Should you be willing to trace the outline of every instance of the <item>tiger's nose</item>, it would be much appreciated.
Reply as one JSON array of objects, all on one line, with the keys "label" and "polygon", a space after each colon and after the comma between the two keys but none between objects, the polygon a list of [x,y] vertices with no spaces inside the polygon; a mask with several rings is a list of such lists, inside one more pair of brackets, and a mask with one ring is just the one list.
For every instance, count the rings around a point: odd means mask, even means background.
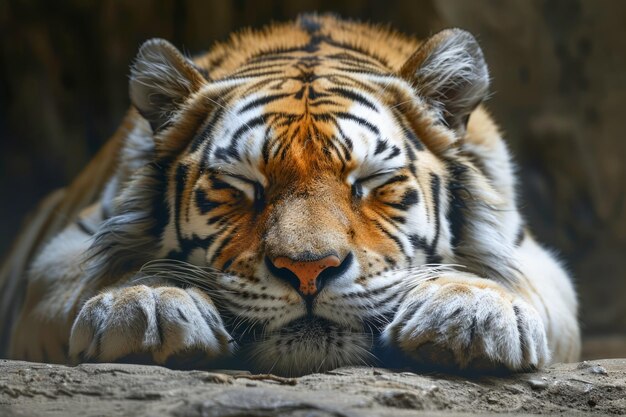
[{"label": "tiger's nose", "polygon": [[[274,258],[272,261],[273,266],[278,269],[277,274],[280,278],[284,278],[289,282],[304,296],[314,296],[321,288],[322,282],[318,279],[322,273],[329,268],[337,268],[342,264],[341,260],[335,255],[330,255],[320,259],[303,261],[294,260],[283,256]],[[287,269],[297,278],[297,282],[280,273],[280,269]]]}]

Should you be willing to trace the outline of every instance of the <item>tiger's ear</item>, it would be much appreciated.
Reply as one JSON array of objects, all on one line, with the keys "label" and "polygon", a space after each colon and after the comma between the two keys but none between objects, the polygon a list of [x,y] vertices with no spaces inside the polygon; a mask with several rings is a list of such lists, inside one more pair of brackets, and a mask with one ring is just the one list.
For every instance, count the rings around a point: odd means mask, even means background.
[{"label": "tiger's ear", "polygon": [[170,117],[187,98],[201,87],[205,81],[203,77],[189,60],[182,55],[172,44],[162,39],[152,39],[145,42],[140,49],[131,70],[129,90],[132,103],[149,123],[155,133],[161,128],[166,125]]},{"label": "tiger's ear", "polygon": [[442,111],[444,119],[448,126],[457,131],[461,136],[464,132],[470,113],[487,97],[489,86],[489,75],[482,51],[475,38],[469,32],[459,29],[448,29],[437,33],[425,41],[407,61],[400,70],[401,76],[414,85],[420,95]]}]

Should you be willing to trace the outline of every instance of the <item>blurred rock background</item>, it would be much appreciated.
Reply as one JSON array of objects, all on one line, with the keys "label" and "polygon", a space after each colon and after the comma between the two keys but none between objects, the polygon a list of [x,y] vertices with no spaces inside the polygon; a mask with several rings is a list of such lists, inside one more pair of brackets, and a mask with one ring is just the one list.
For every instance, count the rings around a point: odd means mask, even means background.
[{"label": "blurred rock background", "polygon": [[603,0],[511,0],[507,1],[397,0],[373,1],[339,0],[192,1],[104,0],[27,1],[5,0],[0,5],[0,253],[8,247],[26,213],[46,193],[69,182],[113,132],[128,107],[127,86],[128,66],[141,43],[151,37],[164,37],[189,53],[200,53],[235,29],[247,26],[258,27],[273,20],[287,20],[304,11],[335,12],[343,16],[390,24],[403,31],[424,37],[446,27],[455,26],[469,30],[479,38],[491,70],[493,96],[487,104],[502,127],[519,164],[523,211],[541,241],[557,251],[574,275],[582,303],[581,316],[586,342],[585,357],[626,356],[626,188],[625,184],[626,128],[626,2]]}]

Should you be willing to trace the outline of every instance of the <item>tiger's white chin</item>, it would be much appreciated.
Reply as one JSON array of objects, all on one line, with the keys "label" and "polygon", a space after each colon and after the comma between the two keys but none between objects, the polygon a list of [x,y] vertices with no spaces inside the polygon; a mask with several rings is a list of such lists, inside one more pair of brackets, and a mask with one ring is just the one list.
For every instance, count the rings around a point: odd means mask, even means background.
[{"label": "tiger's white chin", "polygon": [[347,329],[327,320],[319,318],[303,318],[295,321],[275,332],[269,333],[261,340],[256,342],[250,356],[260,372],[265,372],[288,376],[298,376],[311,373],[322,372],[344,366],[359,365],[368,365],[372,363],[373,356],[370,352],[372,348],[372,338],[370,334]]}]

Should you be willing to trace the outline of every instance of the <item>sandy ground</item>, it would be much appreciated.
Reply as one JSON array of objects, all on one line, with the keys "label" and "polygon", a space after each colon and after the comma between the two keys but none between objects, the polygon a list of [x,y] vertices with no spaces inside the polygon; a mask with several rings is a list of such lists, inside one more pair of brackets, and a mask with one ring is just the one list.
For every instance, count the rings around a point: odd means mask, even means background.
[{"label": "sandy ground", "polygon": [[292,379],[230,371],[176,371],[154,366],[111,364],[87,364],[71,367],[14,361],[0,360],[0,416],[156,416],[161,415],[182,417],[213,416],[358,416],[458,415],[495,414],[521,415],[535,413],[571,416],[586,414],[626,414],[626,359],[614,359],[572,364],[558,364],[540,372],[502,377],[465,377],[436,374],[420,375],[410,372],[396,372],[373,368],[343,368],[322,374],[315,374]]}]

